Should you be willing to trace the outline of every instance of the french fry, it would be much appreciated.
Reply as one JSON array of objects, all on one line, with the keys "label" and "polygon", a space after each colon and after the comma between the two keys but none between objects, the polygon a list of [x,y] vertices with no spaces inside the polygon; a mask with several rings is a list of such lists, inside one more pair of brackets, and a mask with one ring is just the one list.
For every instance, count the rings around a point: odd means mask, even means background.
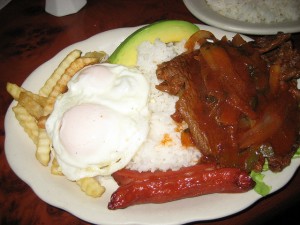
[{"label": "french fry", "polygon": [[48,79],[40,90],[39,93],[41,96],[49,96],[50,93],[57,82],[64,73],[66,69],[70,66],[73,61],[80,57],[80,56],[82,52],[79,50],[74,50],[68,54],[59,65]]},{"label": "french fry", "polygon": [[46,121],[48,118],[48,116],[42,116],[38,119],[37,123],[39,128],[44,128],[45,130],[45,125]]},{"label": "french fry", "polygon": [[54,157],[52,161],[51,170],[51,174],[56,175],[64,176],[63,175],[61,168],[58,163],[56,158]]},{"label": "french fry", "polygon": [[93,58],[85,57],[81,57],[79,58],[78,58],[73,62],[71,64],[65,71],[65,72],[57,82],[53,89],[49,95],[49,97],[47,101],[47,104],[44,109],[44,116],[45,116],[49,115],[52,111],[54,106],[55,100],[60,94],[64,93],[67,89],[67,84],[70,79],[80,70],[85,67],[89,65],[95,64],[99,62],[99,59],[94,57]]},{"label": "french fry", "polygon": [[19,104],[18,104],[12,108],[13,112],[14,112],[17,119],[24,130],[36,145],[37,145],[38,141],[38,128],[36,119],[31,115],[30,115],[24,107]]},{"label": "french fry", "polygon": [[98,58],[99,62],[101,62],[105,61],[108,57],[107,53],[106,53],[103,51],[92,51],[94,52],[90,52],[84,53],[86,54],[82,57]]},{"label": "french fry", "polygon": [[46,102],[47,98],[33,93],[23,88],[18,86],[18,85],[11,83],[8,82],[6,86],[6,89],[9,94],[17,101],[19,100],[20,94],[24,92],[25,93],[29,96],[39,104],[44,107],[46,104]]},{"label": "french fry", "polygon": [[102,186],[95,178],[91,177],[86,177],[76,181],[76,183],[80,186],[81,190],[87,194],[87,195],[95,198],[98,197],[102,196],[102,195],[105,191],[105,187]]},{"label": "french fry", "polygon": [[47,166],[50,161],[50,154],[51,150],[50,148],[51,142],[47,134],[46,130],[42,128],[38,128],[38,141],[36,151],[36,157],[37,159],[42,165]]},{"label": "french fry", "polygon": [[37,121],[43,114],[43,107],[28,94],[28,92],[21,92],[19,98],[19,104],[23,106],[27,111],[30,115],[32,115]]},{"label": "french fry", "polygon": [[20,99],[19,98],[20,93],[24,91],[27,91],[23,88],[18,86],[18,85],[11,83],[8,82],[6,86],[6,89],[9,94],[16,100]]},{"label": "french fry", "polygon": [[28,95],[39,104],[43,107],[45,107],[47,102],[47,98],[46,97],[35,94],[28,91],[26,91],[27,96]]}]

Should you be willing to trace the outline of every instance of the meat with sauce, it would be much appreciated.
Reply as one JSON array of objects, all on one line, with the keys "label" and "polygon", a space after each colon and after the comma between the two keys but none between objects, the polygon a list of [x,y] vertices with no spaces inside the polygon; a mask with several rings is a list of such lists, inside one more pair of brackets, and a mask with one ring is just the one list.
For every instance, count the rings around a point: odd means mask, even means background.
[{"label": "meat with sauce", "polygon": [[[237,34],[231,42],[225,37],[218,41],[211,33],[205,31],[199,31],[186,44],[187,52],[159,65],[157,71],[157,77],[163,81],[156,88],[173,95],[178,95],[179,99],[176,104],[176,111],[171,117],[177,122],[187,122],[189,133],[194,144],[202,152],[201,162],[215,162],[224,167],[234,167],[244,169],[248,171],[254,170],[261,171],[262,167],[267,159],[270,170],[278,172],[290,164],[291,158],[298,147],[299,127],[299,92],[296,79],[300,74],[300,54],[293,50],[289,35],[280,33],[274,38],[264,38],[251,42],[244,41],[242,37]],[[201,45],[200,49],[193,49],[197,42]]]}]

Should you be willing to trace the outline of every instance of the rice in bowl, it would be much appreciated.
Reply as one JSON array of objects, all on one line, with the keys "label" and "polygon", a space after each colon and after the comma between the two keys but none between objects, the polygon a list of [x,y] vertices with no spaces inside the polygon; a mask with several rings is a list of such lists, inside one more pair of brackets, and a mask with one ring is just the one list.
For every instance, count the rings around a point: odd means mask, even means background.
[{"label": "rice in bowl", "polygon": [[207,5],[213,10],[218,13],[226,17],[241,21],[252,23],[263,23],[267,24],[299,20],[300,2],[299,0],[206,0]]}]

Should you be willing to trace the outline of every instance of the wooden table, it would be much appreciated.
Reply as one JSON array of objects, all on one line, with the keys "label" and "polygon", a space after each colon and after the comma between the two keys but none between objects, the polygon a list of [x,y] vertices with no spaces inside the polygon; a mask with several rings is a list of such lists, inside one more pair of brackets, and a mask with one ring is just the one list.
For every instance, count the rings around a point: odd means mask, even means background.
[{"label": "wooden table", "polygon": [[[37,197],[30,187],[17,177],[10,168],[5,157],[4,148],[5,133],[4,126],[4,119],[6,111],[12,99],[5,91],[6,81],[14,82],[20,85],[33,70],[46,61],[50,59],[63,48],[101,32],[117,28],[134,26],[151,23],[158,20],[167,19],[179,19],[201,24],[202,23],[189,12],[181,0],[168,0],[164,1],[154,0],[135,1],[131,0],[122,1],[114,0],[106,1],[88,0],[87,4],[82,10],[75,14],[63,17],[55,17],[45,12],[45,1],[41,0],[24,1],[20,0],[13,0],[4,8],[0,10],[0,35],[1,39],[0,46],[0,101],[1,105],[0,112],[1,119],[0,142],[0,224],[73,224],[82,225],[87,223],[62,210],[47,204]],[[288,185],[278,192],[261,200],[245,210],[234,215],[213,221],[196,222],[192,224],[226,225],[241,224],[263,224],[274,221],[284,224],[296,224],[296,208],[300,208],[300,172],[299,170]],[[298,49],[300,48],[300,34],[294,34],[293,38]]]}]

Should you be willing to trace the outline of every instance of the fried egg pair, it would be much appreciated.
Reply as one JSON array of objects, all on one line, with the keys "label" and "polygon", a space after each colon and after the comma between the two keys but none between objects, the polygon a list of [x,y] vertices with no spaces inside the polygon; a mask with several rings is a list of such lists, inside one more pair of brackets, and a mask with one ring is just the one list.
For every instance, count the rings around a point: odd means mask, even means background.
[{"label": "fried egg pair", "polygon": [[84,177],[91,177],[99,175],[109,175],[127,165],[146,139],[149,131],[149,119],[150,115],[148,107],[149,84],[145,77],[135,68],[128,68],[123,66],[105,63],[91,66],[85,68],[76,74],[68,83],[68,91],[59,97],[56,101],[53,111],[47,120],[46,125],[47,132],[52,141],[53,151],[61,168],[64,175],[71,180],[77,180]]}]

